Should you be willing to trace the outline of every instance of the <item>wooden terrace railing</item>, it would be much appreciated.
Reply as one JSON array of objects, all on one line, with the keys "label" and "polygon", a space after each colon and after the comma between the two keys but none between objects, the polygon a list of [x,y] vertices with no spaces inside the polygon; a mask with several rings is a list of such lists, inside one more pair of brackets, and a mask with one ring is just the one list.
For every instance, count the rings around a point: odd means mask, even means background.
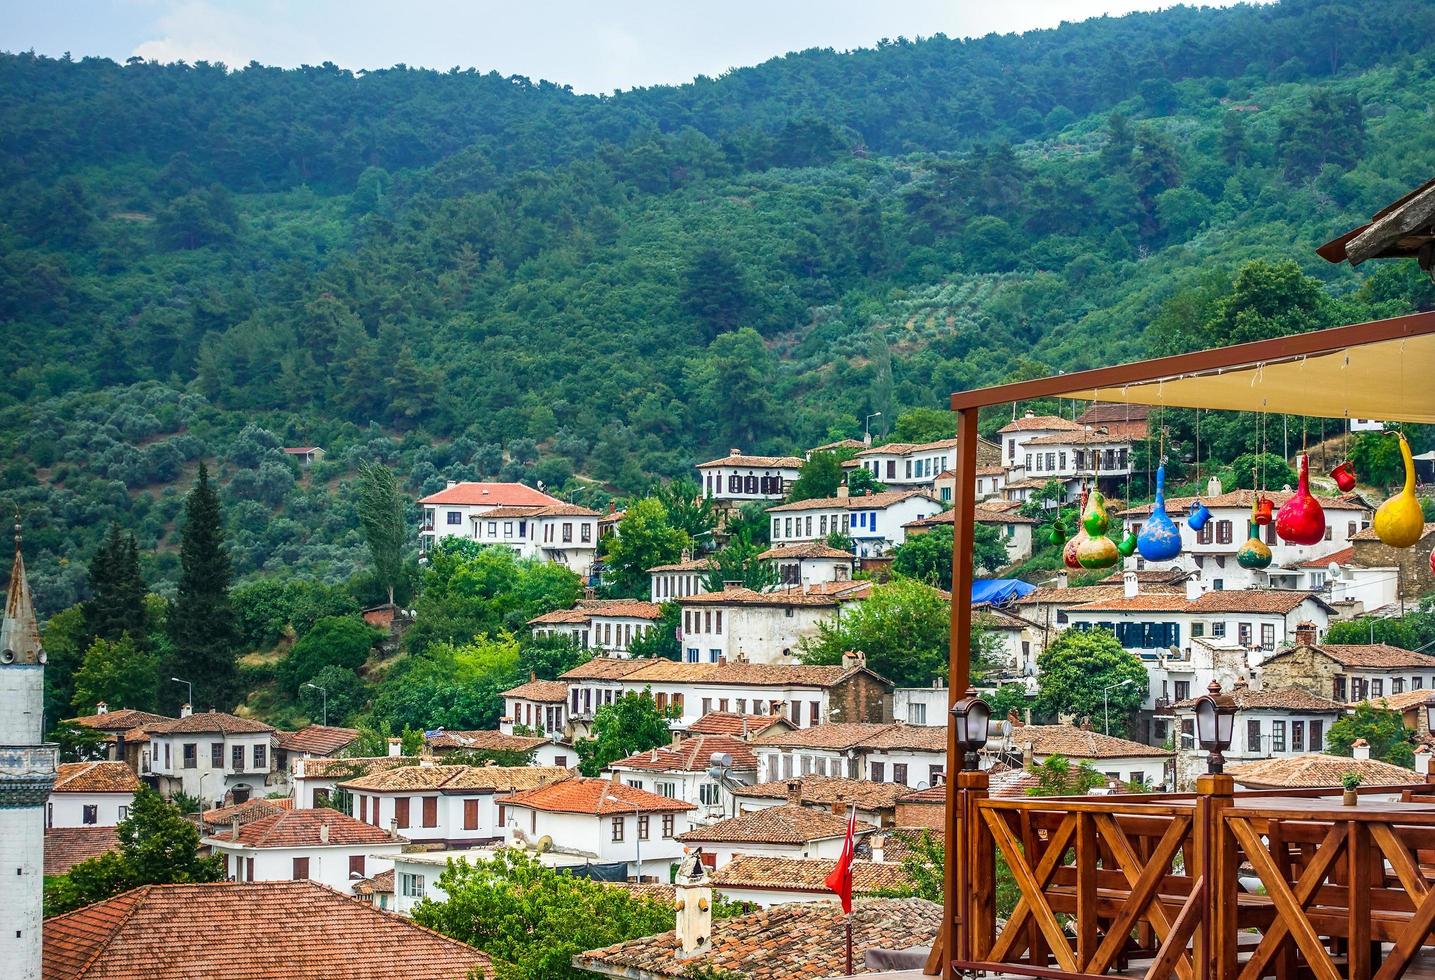
[{"label": "wooden terrace railing", "polygon": [[[960,873],[954,901],[957,947],[946,968],[1054,978],[1121,975],[1190,980],[1318,979],[1385,980],[1403,976],[1423,947],[1435,942],[1435,799],[1424,786],[1367,788],[1357,806],[1342,806],[1338,790],[1235,792],[1229,776],[1203,776],[1195,793],[1097,797],[990,799],[983,773],[962,772],[958,775],[955,855]],[[1021,897],[1009,917],[999,924],[995,912],[997,854],[1009,869]],[[1399,802],[1371,798],[1402,795]]]}]

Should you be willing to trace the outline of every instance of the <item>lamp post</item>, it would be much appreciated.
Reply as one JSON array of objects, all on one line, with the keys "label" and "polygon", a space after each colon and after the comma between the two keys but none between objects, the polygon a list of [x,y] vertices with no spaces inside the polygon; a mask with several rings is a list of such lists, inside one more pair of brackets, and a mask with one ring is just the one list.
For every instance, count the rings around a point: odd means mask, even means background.
[{"label": "lamp post", "polygon": [[1116,684],[1108,686],[1103,689],[1104,721],[1104,734],[1109,735],[1109,691],[1111,690],[1133,685],[1135,682],[1129,678]]},{"label": "lamp post", "polygon": [[864,441],[870,445],[871,438],[870,429],[870,421],[874,418],[881,417],[883,413],[879,411],[867,415],[864,424]]},{"label": "lamp post", "polygon": [[[637,883],[641,884],[643,876],[641,858],[641,836],[638,822],[641,818],[641,809],[635,805],[632,810],[635,817],[634,835],[635,845],[635,856],[637,869],[636,874]],[[610,790],[606,790],[604,795],[604,799],[623,806],[623,801],[614,795]],[[623,819],[627,816],[625,812]]]},{"label": "lamp post", "polygon": [[1217,774],[1224,772],[1224,753],[1231,745],[1236,707],[1235,701],[1230,695],[1222,694],[1219,682],[1213,679],[1208,686],[1208,693],[1197,700],[1195,706],[1195,717],[1198,743],[1202,749],[1208,752],[1208,773]]},{"label": "lamp post", "polygon": [[321,724],[327,728],[327,693],[325,688],[310,682],[305,682],[304,687],[315,689],[321,691],[322,703],[322,719]]},{"label": "lamp post", "polygon": [[192,691],[192,682],[176,677],[171,677],[171,681],[178,683],[186,684],[187,689],[186,702],[192,710],[193,706]]},{"label": "lamp post", "polygon": [[950,710],[954,725],[955,741],[964,752],[963,769],[977,769],[979,765],[978,753],[988,740],[991,711],[990,706],[978,696],[974,687],[968,687],[963,697],[955,703]]}]

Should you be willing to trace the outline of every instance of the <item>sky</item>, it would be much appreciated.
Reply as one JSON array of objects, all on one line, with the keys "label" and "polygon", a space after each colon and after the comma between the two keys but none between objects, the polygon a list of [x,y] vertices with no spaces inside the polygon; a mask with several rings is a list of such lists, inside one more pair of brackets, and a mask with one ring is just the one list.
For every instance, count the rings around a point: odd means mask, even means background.
[{"label": "sky", "polygon": [[[679,83],[810,47],[867,48],[884,38],[929,36],[938,33],[962,37],[1054,26],[1063,21],[1170,6],[1169,0],[729,0],[702,4],[680,0],[506,0],[290,0],[0,0],[0,50],[107,57],[120,61],[135,55],[163,61],[220,61],[234,68],[252,61],[287,67],[330,61],[350,69],[389,67],[397,63],[440,69],[471,67],[567,84],[583,93],[602,93],[644,85]],[[1204,0],[1207,5],[1225,6],[1234,0]]]}]

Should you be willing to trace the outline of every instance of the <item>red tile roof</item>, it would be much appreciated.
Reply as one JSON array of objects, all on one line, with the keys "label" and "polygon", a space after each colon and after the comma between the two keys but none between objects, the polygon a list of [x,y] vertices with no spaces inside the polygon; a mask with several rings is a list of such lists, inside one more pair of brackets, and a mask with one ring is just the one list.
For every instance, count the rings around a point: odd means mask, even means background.
[{"label": "red tile roof", "polygon": [[454,750],[530,752],[547,743],[548,739],[543,737],[510,735],[497,731],[482,730],[456,731],[440,730],[424,738],[430,747],[436,750],[446,749]]},{"label": "red tile roof", "polygon": [[883,492],[843,497],[821,498],[814,498],[768,508],[768,513],[783,513],[808,510],[829,509],[863,510],[884,508],[911,498],[919,497],[935,503],[940,502],[932,494],[924,490],[894,490]]},{"label": "red tile roof", "polygon": [[782,588],[771,592],[760,592],[741,586],[729,586],[718,592],[701,593],[682,597],[675,600],[681,606],[703,606],[802,607],[834,607],[843,602],[865,599],[870,594],[873,583],[867,580],[820,583],[806,586]]},{"label": "red tile roof", "polygon": [[644,669],[655,662],[652,658],[625,658],[595,657],[562,674],[559,679],[568,681],[585,680],[620,680]]},{"label": "red tile roof", "polygon": [[579,602],[579,608],[588,613],[590,617],[623,618],[633,618],[651,620],[657,620],[661,615],[661,608],[658,604],[637,600],[591,600]]},{"label": "red tile roof", "polygon": [[675,747],[671,746],[638,753],[612,763],[611,766],[659,772],[705,772],[714,753],[731,754],[733,770],[757,770],[758,762],[748,741],[729,735],[698,735],[683,740]]},{"label": "red tile roof", "polygon": [[1261,788],[1306,787],[1332,787],[1340,785],[1342,777],[1350,773],[1360,774],[1364,786],[1396,786],[1424,782],[1413,770],[1376,760],[1361,760],[1323,754],[1309,754],[1293,758],[1275,758],[1228,766],[1226,772],[1240,785]]},{"label": "red tile roof", "polygon": [[[1180,520],[1179,511],[1184,511],[1199,498],[1208,508],[1235,508],[1245,511],[1251,510],[1257,491],[1246,489],[1238,489],[1213,496],[1167,497],[1165,501],[1167,512]],[[1366,512],[1371,509],[1370,504],[1357,494],[1350,494],[1339,497],[1319,497],[1319,501],[1324,510],[1349,510]],[[1277,509],[1296,495],[1294,491],[1276,490],[1261,491],[1261,496],[1270,499]],[[1120,511],[1119,516],[1140,516],[1150,514],[1154,505],[1148,503]]]},{"label": "red tile roof", "polygon": [[[209,833],[207,839],[238,844],[245,847],[270,848],[375,845],[397,843],[386,830],[358,820],[336,810],[326,807],[284,811],[239,825],[237,835],[232,828]],[[322,839],[323,827],[328,827],[328,841]]]},{"label": "red tile roof", "polygon": [[212,710],[205,712],[196,712],[187,716],[144,726],[151,734],[196,734],[217,733],[229,735],[234,734],[255,734],[275,731],[274,727],[252,719],[245,718],[224,712]]},{"label": "red tile roof", "polygon": [[279,748],[288,751],[323,756],[332,755],[350,744],[357,739],[359,733],[357,729],[312,724],[296,732],[276,732],[276,743]]},{"label": "red tile roof", "polygon": [[697,464],[695,468],[702,469],[725,466],[735,466],[761,468],[800,469],[804,464],[804,459],[792,456],[775,457],[769,456],[752,456],[734,452],[728,456]]},{"label": "red tile roof", "polygon": [[560,504],[559,500],[526,485],[514,483],[459,482],[453,486],[420,499],[420,504],[483,505],[499,506],[531,506],[542,507]]},{"label": "red tile roof", "polygon": [[[753,980],[787,980],[845,976],[845,947],[839,938],[843,932],[844,917],[840,903],[832,901],[780,904],[749,914],[714,920],[708,951],[687,957],[681,956],[675,932],[666,932],[575,955],[574,965],[601,964],[605,973],[624,976],[681,978],[705,967]],[[860,963],[867,949],[899,949],[933,944],[942,918],[942,906],[920,899],[869,898],[856,900],[851,918],[855,962]]]},{"label": "red tile roof", "polygon": [[374,792],[408,792],[437,790],[444,794],[478,791],[504,792],[529,789],[567,779],[571,776],[570,770],[562,767],[532,766],[494,766],[434,765],[408,767],[372,773],[340,784],[341,788]]},{"label": "red tile roof", "polygon": [[[1373,526],[1359,530],[1350,540],[1357,541],[1378,541],[1379,538]],[[1421,540],[1435,532],[1435,523],[1424,523],[1421,535]]]},{"label": "red tile roof", "polygon": [[1382,643],[1376,644],[1327,644],[1318,644],[1315,648],[1346,667],[1381,669],[1409,667],[1424,668],[1435,666],[1435,656],[1405,649]]},{"label": "red tile roof", "polygon": [[1327,555],[1311,559],[1301,562],[1299,567],[1306,568],[1325,568],[1332,562],[1343,565],[1350,563],[1354,554],[1354,546],[1349,546],[1340,550]]},{"label": "red tile roof", "polygon": [[600,815],[630,813],[635,810],[652,812],[665,811],[686,811],[696,809],[694,805],[605,779],[595,778],[578,778],[512,794],[501,801],[510,806],[522,806],[549,812],[563,812]]},{"label": "red tile roof", "polygon": [[1041,756],[1061,755],[1069,759],[1088,759],[1142,757],[1169,757],[1170,752],[1161,748],[1067,725],[1030,725],[1014,727],[1011,736],[1012,744],[1019,750],[1029,742],[1033,745],[1034,755]]},{"label": "red tile roof", "polygon": [[272,799],[257,798],[238,804],[203,811],[200,815],[201,822],[207,827],[228,828],[236,821],[243,824],[266,817],[273,816],[293,808],[292,798]]},{"label": "red tile roof", "polygon": [[1193,613],[1252,613],[1289,614],[1308,599],[1328,608],[1328,604],[1315,593],[1295,590],[1243,589],[1239,590],[1217,590],[1204,593],[1194,601],[1188,600],[1183,592],[1156,594],[1141,593],[1132,597],[1121,596],[1077,606],[1070,612],[1162,611]]},{"label": "red tile roof", "polygon": [[[712,882],[715,888],[820,892],[824,897],[832,894],[824,882],[835,866],[837,861],[830,859],[807,859],[761,856],[735,857],[712,875]],[[852,866],[853,892],[859,895],[913,888],[913,884],[902,864],[893,862],[854,861]]]},{"label": "red tile roof", "polygon": [[772,547],[757,556],[758,560],[782,560],[827,559],[852,561],[854,556],[850,552],[835,548],[818,541]]},{"label": "red tile roof", "polygon": [[1042,416],[1026,415],[1010,422],[997,431],[1001,433],[1040,430],[1079,431],[1084,427],[1073,421],[1056,416]]},{"label": "red tile roof", "polygon": [[522,699],[536,702],[555,703],[564,703],[567,699],[568,686],[564,682],[555,680],[531,680],[518,686],[502,692],[500,697]]},{"label": "red tile roof", "polygon": [[174,720],[170,717],[134,709],[118,709],[99,714],[95,714],[66,719],[67,723],[109,732],[126,732],[149,725]]},{"label": "red tile roof", "polygon": [[646,569],[648,573],[668,572],[706,571],[716,567],[716,563],[710,558],[689,559],[675,563],[656,566]]},{"label": "red tile roof", "polygon": [[303,779],[351,779],[373,772],[400,767],[417,766],[420,760],[414,756],[380,756],[376,757],[351,757],[306,759],[303,763]]},{"label": "red tile roof", "polygon": [[[817,840],[845,837],[847,829],[847,817],[795,804],[785,804],[752,811],[689,830],[676,838],[684,843],[744,843],[799,844]],[[875,830],[871,825],[859,824],[857,832],[860,836]]]},{"label": "red tile roof", "polygon": [[142,784],[125,762],[91,761],[92,762],[65,763],[60,765],[52,791],[56,793],[108,793],[131,794],[136,793]]},{"label": "red tile roof", "polygon": [[[754,745],[802,748],[812,748],[842,751],[855,747],[885,731],[892,725],[881,723],[829,723],[787,731],[778,731],[767,733],[754,740]],[[933,730],[943,732],[944,728]]]},{"label": "red tile roof", "polygon": [[785,719],[780,714],[768,715],[744,715],[731,712],[710,712],[693,722],[687,729],[688,734],[720,734],[740,736],[755,736],[771,725],[784,723]]},{"label": "red tile roof", "polygon": [[1145,405],[1121,403],[1093,403],[1077,419],[1077,423],[1094,425],[1115,422],[1145,423],[1153,409]]},{"label": "red tile roof", "polygon": [[[808,775],[790,781],[801,784],[796,791],[802,804],[817,805],[830,809],[833,804],[856,805],[860,810],[873,811],[893,808],[898,801],[906,799],[910,792],[906,786],[894,783],[881,783],[868,780],[814,775]],[[752,799],[786,799],[790,792],[787,780],[781,780],[736,788],[733,794],[741,800]]]},{"label": "red tile roof", "polygon": [[542,614],[529,620],[527,625],[587,624],[590,620],[591,611],[581,608],[557,610]]},{"label": "red tile roof", "polygon": [[[1290,686],[1267,690],[1240,689],[1227,692],[1232,698],[1239,710],[1256,709],[1267,709],[1344,714],[1347,706],[1313,694],[1302,688]],[[1194,709],[1199,698],[1191,698],[1174,704],[1172,709]]]},{"label": "red tile roof", "polygon": [[466,980],[472,975],[491,978],[492,966],[484,953],[308,880],[144,886],[45,922],[43,980],[279,980],[389,980],[399,971],[406,980]]},{"label": "red tile roof", "polygon": [[120,848],[116,826],[86,826],[84,827],[46,828],[44,836],[44,876],[52,876],[67,873],[75,864]]}]

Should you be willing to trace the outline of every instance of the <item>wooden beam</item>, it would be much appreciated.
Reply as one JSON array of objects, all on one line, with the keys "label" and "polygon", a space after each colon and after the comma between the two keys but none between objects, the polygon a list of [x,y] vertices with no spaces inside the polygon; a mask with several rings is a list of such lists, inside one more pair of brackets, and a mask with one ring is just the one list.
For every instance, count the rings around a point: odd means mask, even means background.
[{"label": "wooden beam", "polygon": [[1288,884],[1280,875],[1273,858],[1244,818],[1230,818],[1228,827],[1240,843],[1247,857],[1265,886],[1279,916],[1278,920],[1286,927],[1304,955],[1307,966],[1318,980],[1343,980],[1300,903],[1292,893]]},{"label": "wooden beam", "polygon": [[1350,347],[1435,333],[1435,312],[1426,312],[1270,339],[1094,369],[952,393],[951,409],[959,411],[1097,389],[1109,389],[1186,375],[1192,375],[1339,351]]}]

